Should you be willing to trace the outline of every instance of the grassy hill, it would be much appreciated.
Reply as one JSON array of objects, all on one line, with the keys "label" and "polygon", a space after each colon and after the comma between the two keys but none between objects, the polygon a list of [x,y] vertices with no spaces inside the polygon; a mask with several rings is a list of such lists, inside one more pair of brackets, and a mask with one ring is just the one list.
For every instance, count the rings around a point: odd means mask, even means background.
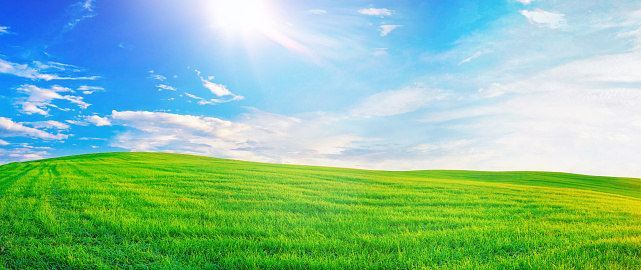
[{"label": "grassy hill", "polygon": [[641,269],[641,183],[639,179],[588,176],[562,173],[520,172],[434,171],[389,172],[307,166],[266,164],[184,155],[151,153],[105,153],[0,165],[0,268],[18,269],[111,268],[136,269],[480,269]]}]

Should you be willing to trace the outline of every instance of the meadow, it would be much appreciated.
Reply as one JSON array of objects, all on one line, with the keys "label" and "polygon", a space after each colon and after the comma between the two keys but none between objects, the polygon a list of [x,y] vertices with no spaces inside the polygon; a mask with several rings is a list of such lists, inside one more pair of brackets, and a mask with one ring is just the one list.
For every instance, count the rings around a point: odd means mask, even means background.
[{"label": "meadow", "polygon": [[529,172],[427,171],[391,172],[307,166],[268,164],[164,153],[104,153],[0,165],[0,269],[545,269],[641,269],[641,183],[640,179],[589,176],[563,173]]}]

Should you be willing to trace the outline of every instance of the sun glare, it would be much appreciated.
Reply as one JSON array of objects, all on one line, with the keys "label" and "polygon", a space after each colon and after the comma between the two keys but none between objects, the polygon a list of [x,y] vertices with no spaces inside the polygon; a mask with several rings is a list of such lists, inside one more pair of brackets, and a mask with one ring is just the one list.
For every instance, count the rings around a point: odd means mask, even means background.
[{"label": "sun glare", "polygon": [[214,2],[213,13],[215,25],[233,39],[240,37],[249,44],[257,37],[263,36],[281,45],[289,50],[311,55],[310,50],[304,45],[299,42],[286,33],[291,33],[291,29],[284,31],[286,27],[279,11],[279,16],[275,16],[275,12],[274,1],[266,0],[219,0]]},{"label": "sun glare", "polygon": [[237,32],[243,32],[243,33],[256,31],[263,32],[268,28],[272,26],[274,22],[269,7],[264,0],[225,0],[218,2],[215,8],[215,20],[218,25],[228,31]]}]

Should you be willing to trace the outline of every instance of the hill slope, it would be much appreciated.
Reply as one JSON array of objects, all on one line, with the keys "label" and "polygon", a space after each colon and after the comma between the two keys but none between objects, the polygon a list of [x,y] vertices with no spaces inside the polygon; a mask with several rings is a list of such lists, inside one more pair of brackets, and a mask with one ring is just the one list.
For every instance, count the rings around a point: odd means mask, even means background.
[{"label": "hill slope", "polygon": [[386,172],[321,167],[265,164],[184,155],[151,153],[107,153],[68,157],[0,166],[0,268],[22,269],[66,268],[219,269],[255,268],[296,269],[364,269],[641,269],[641,181],[637,179],[586,176],[560,173],[440,171]]}]

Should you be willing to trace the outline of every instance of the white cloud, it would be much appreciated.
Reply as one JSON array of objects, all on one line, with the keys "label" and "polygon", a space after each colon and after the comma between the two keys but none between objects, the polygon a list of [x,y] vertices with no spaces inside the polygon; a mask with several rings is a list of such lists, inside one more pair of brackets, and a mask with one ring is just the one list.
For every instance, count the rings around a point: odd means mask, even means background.
[{"label": "white cloud", "polygon": [[164,76],[157,74],[156,75],[154,70],[150,70],[149,72],[150,74],[149,78],[152,79],[160,81],[165,81],[167,78]]},{"label": "white cloud", "polygon": [[56,130],[66,130],[70,128],[70,126],[66,124],[57,121],[51,120],[47,120],[49,121],[28,122],[22,123],[23,124],[29,125],[35,128],[58,129]]},{"label": "white cloud", "polygon": [[641,51],[632,51],[634,52],[609,55],[603,55],[585,59],[574,61],[551,68],[527,79],[507,84],[503,84],[493,83],[489,88],[480,90],[481,94],[490,97],[494,97],[509,93],[516,94],[554,91],[559,92],[565,92],[571,89],[588,91],[591,89],[607,89],[620,88],[619,84],[636,84],[641,83],[641,77],[637,76],[641,73]]},{"label": "white cloud", "polygon": [[55,85],[49,89],[37,87],[33,85],[23,85],[16,89],[28,96],[14,104],[21,105],[20,111],[27,114],[39,114],[47,116],[49,113],[48,107],[52,107],[64,110],[68,110],[52,104],[53,101],[58,99],[62,100],[66,100],[72,103],[77,104],[79,108],[85,109],[91,105],[83,101],[83,97],[70,95],[62,95],[59,93],[69,92],[73,92],[71,89]]},{"label": "white cloud", "polygon": [[81,71],[76,66],[68,64],[66,64],[50,61],[43,63],[39,61],[33,61],[34,64],[38,70],[43,70],[52,69],[61,71],[65,71],[70,69],[73,71]]},{"label": "white cloud", "polygon": [[575,83],[581,84],[586,82],[591,83],[601,83],[605,82],[616,83],[641,83],[641,77],[641,51],[635,51],[635,52],[611,55],[607,55],[595,57],[588,59],[575,61],[558,67],[545,72],[542,76],[570,82],[575,80]]},{"label": "white cloud", "polygon": [[393,30],[397,28],[403,26],[401,25],[381,25],[380,28],[380,34],[381,36],[385,36],[387,35]]},{"label": "white cloud", "polygon": [[166,77],[162,76],[163,75],[151,74],[149,78],[156,80],[162,81],[166,80]]},{"label": "white cloud", "polygon": [[203,100],[204,98],[193,95],[189,93],[185,92],[185,96],[186,95],[191,98],[199,100]]},{"label": "white cloud", "polygon": [[536,0],[515,0],[525,5],[529,5],[531,3],[535,1]]},{"label": "white cloud", "polygon": [[204,87],[208,89],[214,94],[220,97],[228,95],[232,95],[232,93],[223,85],[214,83],[201,77],[202,82]]},{"label": "white cloud", "polygon": [[202,82],[204,87],[210,90],[211,93],[219,97],[227,96],[231,95],[233,97],[227,100],[219,99],[215,99],[207,100],[187,93],[188,96],[196,99],[200,99],[199,103],[200,105],[209,104],[215,104],[228,102],[233,101],[243,100],[244,98],[243,96],[239,96],[234,94],[228,90],[226,86],[221,84],[213,83],[212,80],[214,80],[214,76],[208,76],[207,79],[201,76],[201,71],[195,70]]},{"label": "white cloud", "polygon": [[87,126],[89,125],[88,123],[84,121],[72,120],[65,120],[65,122],[75,125],[83,126]]},{"label": "white cloud", "polygon": [[360,143],[374,140],[354,135],[333,131],[327,126],[332,124],[326,120],[311,119],[305,120],[297,118],[262,112],[251,108],[251,113],[244,114],[240,121],[228,121],[217,118],[156,112],[134,111],[121,112],[113,111],[111,117],[114,125],[131,126],[132,130],[121,133],[114,137],[110,145],[136,151],[159,151],[195,154],[255,161],[306,164],[321,164],[337,166],[346,160],[335,155],[341,155],[359,147]]},{"label": "white cloud", "polygon": [[[49,74],[41,73],[39,69],[29,66],[25,64],[19,64],[6,61],[7,60],[0,59],[0,73],[10,74],[21,77],[32,79],[41,79],[46,81],[55,80],[94,80],[100,77],[99,76],[79,77],[63,77],[56,74]],[[35,62],[36,65],[41,64],[40,62]],[[50,68],[48,65],[46,68]]]},{"label": "white cloud", "polygon": [[464,63],[470,62],[470,61],[475,59],[479,57],[484,54],[490,53],[494,52],[491,50],[482,50],[484,51],[479,51],[477,52],[473,55],[463,60],[458,64],[459,66]]},{"label": "white cloud", "polygon": [[3,140],[0,140],[0,146],[6,146],[12,144]]},{"label": "white cloud", "polygon": [[410,151],[416,151],[424,153],[428,153],[432,152],[438,154],[447,151],[456,150],[468,146],[474,142],[474,140],[463,139],[459,140],[455,140],[442,142],[434,144],[420,144],[409,148]]},{"label": "white cloud", "polygon": [[134,46],[132,44],[124,42],[120,42],[118,45],[119,48],[131,51],[132,49],[133,51]]},{"label": "white cloud", "polygon": [[41,130],[35,128],[27,127],[19,123],[13,122],[10,118],[0,117],[0,131],[0,136],[5,137],[28,137],[51,140],[60,140],[68,138],[68,135],[60,134],[54,135]]},{"label": "white cloud", "polygon": [[378,93],[367,97],[354,106],[351,111],[352,115],[360,117],[385,116],[390,116],[403,114],[415,111],[426,106],[433,101],[445,98],[445,95],[442,90],[430,89],[418,84],[417,86],[404,88],[400,90],[395,90]]},{"label": "white cloud", "polygon": [[[480,94],[467,102],[476,105],[432,111],[425,115],[424,124],[433,127],[447,127],[447,133],[456,138],[471,140],[469,144],[460,146],[457,151],[468,155],[445,155],[441,158],[434,157],[424,161],[437,168],[441,165],[462,169],[495,170],[532,170],[561,171],[590,174],[638,177],[641,173],[637,160],[641,160],[641,125],[641,78],[636,74],[641,74],[641,51],[595,56],[558,65],[512,82],[494,83],[482,90]],[[502,72],[503,76],[510,77],[509,72]],[[470,160],[471,155],[478,155]]]},{"label": "white cloud", "polygon": [[201,100],[197,103],[200,105],[213,105],[222,103],[226,103],[232,101],[237,101],[242,100],[245,98],[241,96],[234,96],[233,98],[229,99],[219,99]]},{"label": "white cloud", "polygon": [[63,27],[63,33],[71,30],[79,23],[87,19],[95,17],[97,14],[94,10],[93,0],[87,0],[83,2],[78,2],[71,5],[68,9],[72,17],[70,21]]},{"label": "white cloud", "polygon": [[105,141],[109,140],[106,138],[102,138],[88,137],[81,137],[77,139],[80,139],[78,140],[87,141],[94,140],[101,141]]},{"label": "white cloud", "polygon": [[186,95],[191,98],[198,100],[199,100],[198,103],[200,105],[213,105],[221,103],[224,103],[235,100],[241,100],[244,98],[240,96],[235,96],[231,99],[227,100],[217,99],[213,99],[207,100],[201,97],[196,96],[189,93],[185,92],[185,96]]},{"label": "white cloud", "polygon": [[392,11],[388,9],[384,8],[379,9],[373,8],[369,8],[367,9],[362,9],[358,11],[360,13],[365,15],[378,16],[388,16],[392,15]]},{"label": "white cloud", "polygon": [[111,123],[107,117],[100,117],[96,115],[91,115],[93,116],[86,116],[84,119],[88,122],[92,123],[97,126],[111,126]]},{"label": "white cloud", "polygon": [[321,14],[325,14],[328,12],[325,10],[318,9],[314,9],[312,10],[308,10],[308,13],[320,15]]},{"label": "white cloud", "polygon": [[249,128],[247,126],[216,118],[174,114],[159,112],[135,111],[125,111],[121,112],[113,111],[111,117],[115,121],[120,121],[131,127],[148,132],[152,132],[157,131],[164,127],[180,127],[195,131],[201,132],[207,134],[222,136],[238,132]]},{"label": "white cloud", "polygon": [[373,54],[375,56],[388,55],[387,50],[389,49],[387,48],[376,48]]},{"label": "white cloud", "polygon": [[216,118],[174,114],[158,112],[134,111],[126,111],[122,112],[112,111],[111,119],[117,124],[131,127],[146,133],[123,133],[116,137],[111,146],[126,148],[135,151],[149,151],[164,150],[201,152],[206,153],[228,154],[236,149],[250,146],[247,142],[250,138],[241,135],[242,131],[251,130],[250,126],[223,120]]},{"label": "white cloud", "polygon": [[0,148],[0,164],[3,164],[11,162],[21,162],[46,158],[50,154],[45,151],[24,146],[20,147],[16,147],[8,149],[4,149]]},{"label": "white cloud", "polygon": [[634,42],[636,43],[636,48],[637,50],[641,50],[641,27],[638,29],[622,33],[617,35],[616,38],[634,38]]},{"label": "white cloud", "polygon": [[464,148],[489,154],[483,159],[459,164],[460,167],[476,169],[566,171],[593,174],[639,176],[641,172],[636,161],[641,159],[641,154],[634,149],[641,149],[641,143],[638,136],[641,132],[641,113],[639,109],[641,94],[641,89],[603,89],[587,91],[580,89],[573,89],[559,93],[555,91],[516,96],[504,102],[493,104],[491,109],[485,110],[485,114],[472,115],[474,122],[467,119],[458,119],[450,124],[452,129],[461,132],[477,131],[473,137],[480,138],[483,143]]},{"label": "white cloud", "polygon": [[171,86],[163,84],[160,84],[155,86],[159,88],[159,90],[163,89],[165,90],[169,90],[176,91],[177,89]]},{"label": "white cloud", "polygon": [[566,26],[567,22],[564,14],[553,12],[544,11],[539,9],[536,9],[532,11],[525,10],[521,10],[520,13],[528,19],[530,23],[536,25],[541,28],[546,27],[552,29],[557,29]]},{"label": "white cloud", "polygon": [[93,11],[93,0],[87,0],[82,4],[83,8],[89,11]]},{"label": "white cloud", "polygon": [[87,95],[90,94],[91,94],[97,91],[102,91],[106,90],[102,87],[88,86],[85,85],[81,86],[76,90],[81,91],[82,91],[82,93]]},{"label": "white cloud", "polygon": [[506,93],[506,92],[510,92],[511,90],[498,83],[493,83],[487,88],[480,88],[478,92],[483,96],[490,98],[500,96]]},{"label": "white cloud", "polygon": [[345,151],[351,149],[355,142],[370,141],[359,136],[349,135],[339,135],[326,137],[315,140],[307,146],[308,149],[313,150],[318,154],[327,155],[339,155]]},{"label": "white cloud", "polygon": [[0,26],[0,35],[11,33],[7,30],[11,27],[4,26]]}]

